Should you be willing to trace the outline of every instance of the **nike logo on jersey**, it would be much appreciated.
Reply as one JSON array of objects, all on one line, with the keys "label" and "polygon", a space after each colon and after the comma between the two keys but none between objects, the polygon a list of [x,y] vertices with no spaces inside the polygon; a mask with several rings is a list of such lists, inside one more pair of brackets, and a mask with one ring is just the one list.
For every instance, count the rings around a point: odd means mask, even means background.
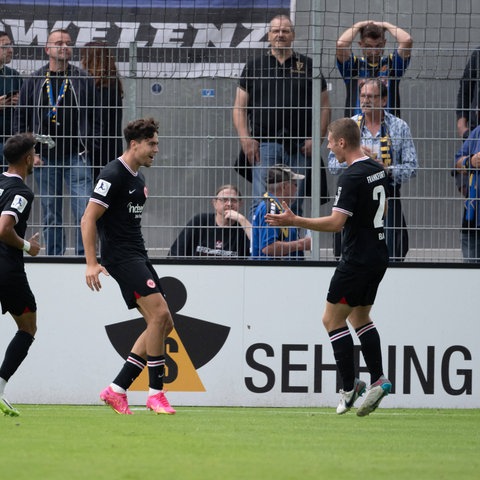
[{"label": "nike logo on jersey", "polygon": [[129,190],[129,194],[130,194],[134,193],[136,189],[132,189],[134,190]]}]

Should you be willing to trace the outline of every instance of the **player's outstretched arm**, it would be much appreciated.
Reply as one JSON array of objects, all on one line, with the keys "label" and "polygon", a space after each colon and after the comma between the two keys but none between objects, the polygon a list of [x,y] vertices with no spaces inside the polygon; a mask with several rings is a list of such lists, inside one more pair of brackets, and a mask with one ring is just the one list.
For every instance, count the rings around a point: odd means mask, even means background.
[{"label": "player's outstretched arm", "polygon": [[302,217],[299,217],[292,212],[287,203],[283,201],[282,206],[284,210],[282,213],[276,214],[267,213],[265,217],[266,222],[271,226],[299,226],[295,224]]},{"label": "player's outstretched arm", "polygon": [[322,217],[312,218],[307,218],[298,216],[293,213],[285,202],[281,202],[285,212],[278,214],[268,214],[264,217],[268,225],[275,226],[293,226],[310,230],[328,232],[339,232],[343,227],[348,217],[345,213],[333,209],[331,215]]}]

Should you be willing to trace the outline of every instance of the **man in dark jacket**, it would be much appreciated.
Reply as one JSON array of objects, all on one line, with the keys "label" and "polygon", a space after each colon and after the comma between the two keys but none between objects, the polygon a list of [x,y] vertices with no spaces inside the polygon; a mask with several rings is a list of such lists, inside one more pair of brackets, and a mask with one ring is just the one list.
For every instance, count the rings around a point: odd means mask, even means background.
[{"label": "man in dark jacket", "polygon": [[11,37],[5,32],[0,30],[0,165],[3,165],[3,146],[7,139],[11,136],[12,130],[12,120],[14,108],[18,102],[19,92],[22,83],[22,79],[18,71],[6,65],[12,61],[13,55],[13,47]]},{"label": "man in dark jacket", "polygon": [[457,130],[460,137],[466,139],[479,123],[480,99],[480,46],[472,52],[472,53],[465,67],[459,86],[457,97],[457,107],[456,111],[457,117]]},{"label": "man in dark jacket", "polygon": [[79,226],[92,189],[92,178],[91,167],[94,144],[100,136],[101,127],[99,115],[95,115],[96,97],[94,81],[85,71],[69,64],[72,54],[72,43],[69,33],[63,29],[50,32],[45,49],[50,62],[35,72],[22,85],[18,107],[15,112],[14,128],[20,132],[33,132],[39,141],[38,156],[35,163],[41,168],[36,169],[35,175],[41,199],[43,214],[44,237],[47,255],[64,255],[66,248],[66,238],[63,226],[62,202],[64,194],[64,182],[70,197],[75,235],[75,255],[83,255],[84,251]]}]

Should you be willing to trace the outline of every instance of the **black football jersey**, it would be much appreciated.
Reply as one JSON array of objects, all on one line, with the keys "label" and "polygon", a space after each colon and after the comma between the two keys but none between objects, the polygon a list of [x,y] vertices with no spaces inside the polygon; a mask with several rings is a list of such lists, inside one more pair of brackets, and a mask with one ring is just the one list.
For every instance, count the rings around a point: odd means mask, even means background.
[{"label": "black football jersey", "polygon": [[[27,223],[30,213],[34,197],[32,190],[26,185],[20,176],[6,173],[0,174],[0,215],[12,215],[15,219],[15,231],[21,238],[25,238]],[[23,271],[24,267],[23,254],[22,250],[12,247],[0,241],[0,272],[8,272],[18,270]]]},{"label": "black football jersey", "polygon": [[388,250],[386,245],[384,227],[384,215],[388,183],[387,174],[382,166],[370,158],[364,158],[356,161],[346,169],[339,179],[337,193],[334,201],[333,210],[337,210],[347,214],[348,218],[344,226],[344,232],[342,246],[342,262],[361,267],[374,268],[384,268],[388,262]]},{"label": "black football jersey", "polygon": [[97,228],[99,234],[102,264],[122,263],[137,257],[147,258],[147,254],[141,229],[141,220],[145,202],[148,194],[143,173],[133,171],[119,158],[108,163],[99,175],[90,200],[103,206],[107,209],[97,222]]}]

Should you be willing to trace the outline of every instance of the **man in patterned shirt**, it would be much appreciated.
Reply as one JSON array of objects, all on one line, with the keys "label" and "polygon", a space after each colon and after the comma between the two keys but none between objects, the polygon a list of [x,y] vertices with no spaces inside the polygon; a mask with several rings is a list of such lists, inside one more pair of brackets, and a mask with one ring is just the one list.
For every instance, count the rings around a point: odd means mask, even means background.
[{"label": "man in patterned shirt", "polygon": [[[158,276],[147,255],[141,229],[141,220],[147,193],[144,175],[139,171],[141,167],[150,167],[158,150],[158,123],[152,118],[131,121],[124,130],[127,148],[122,156],[109,162],[100,173],[95,187],[81,221],[81,227],[87,265],[86,274],[86,285],[93,291],[101,290],[100,273],[112,276],[118,283],[125,301],[129,309],[137,308],[146,321],[146,329],[136,340],[123,367],[113,382],[100,393],[100,398],[115,411],[120,414],[132,414],[128,405],[126,391],[147,365],[149,376],[149,392],[146,407],[158,414],[174,414],[175,410],[170,405],[164,394],[163,387],[165,364],[165,339],[173,328],[173,321],[161,288]],[[97,262],[96,249],[97,227],[99,232],[102,264]]]},{"label": "man in patterned shirt", "polygon": [[[401,204],[401,185],[416,176],[416,172],[418,165],[416,151],[408,124],[401,119],[385,111],[387,100],[387,88],[379,78],[365,80],[360,91],[360,98],[362,113],[351,118],[360,126],[362,149],[368,155],[379,162],[386,170],[389,182],[388,191],[388,207],[385,221],[386,237],[390,259],[394,261],[403,261],[408,251],[408,232]],[[341,173],[345,164],[341,165],[331,151],[328,160],[331,174],[337,174]],[[339,239],[337,234],[336,241],[336,252],[339,251],[338,243]]]},{"label": "man in patterned shirt", "polygon": [[35,154],[34,148],[36,141],[32,135],[23,133],[9,138],[5,144],[3,153],[8,165],[7,171],[0,175],[0,302],[3,314],[9,312],[19,328],[7,348],[3,362],[0,367],[0,410],[4,415],[18,416],[19,412],[4,398],[4,391],[7,383],[26,357],[37,329],[36,322],[36,303],[25,273],[23,251],[34,257],[39,253],[38,233],[28,240],[24,239],[34,196],[32,191],[25,183],[26,177],[32,173]]}]

